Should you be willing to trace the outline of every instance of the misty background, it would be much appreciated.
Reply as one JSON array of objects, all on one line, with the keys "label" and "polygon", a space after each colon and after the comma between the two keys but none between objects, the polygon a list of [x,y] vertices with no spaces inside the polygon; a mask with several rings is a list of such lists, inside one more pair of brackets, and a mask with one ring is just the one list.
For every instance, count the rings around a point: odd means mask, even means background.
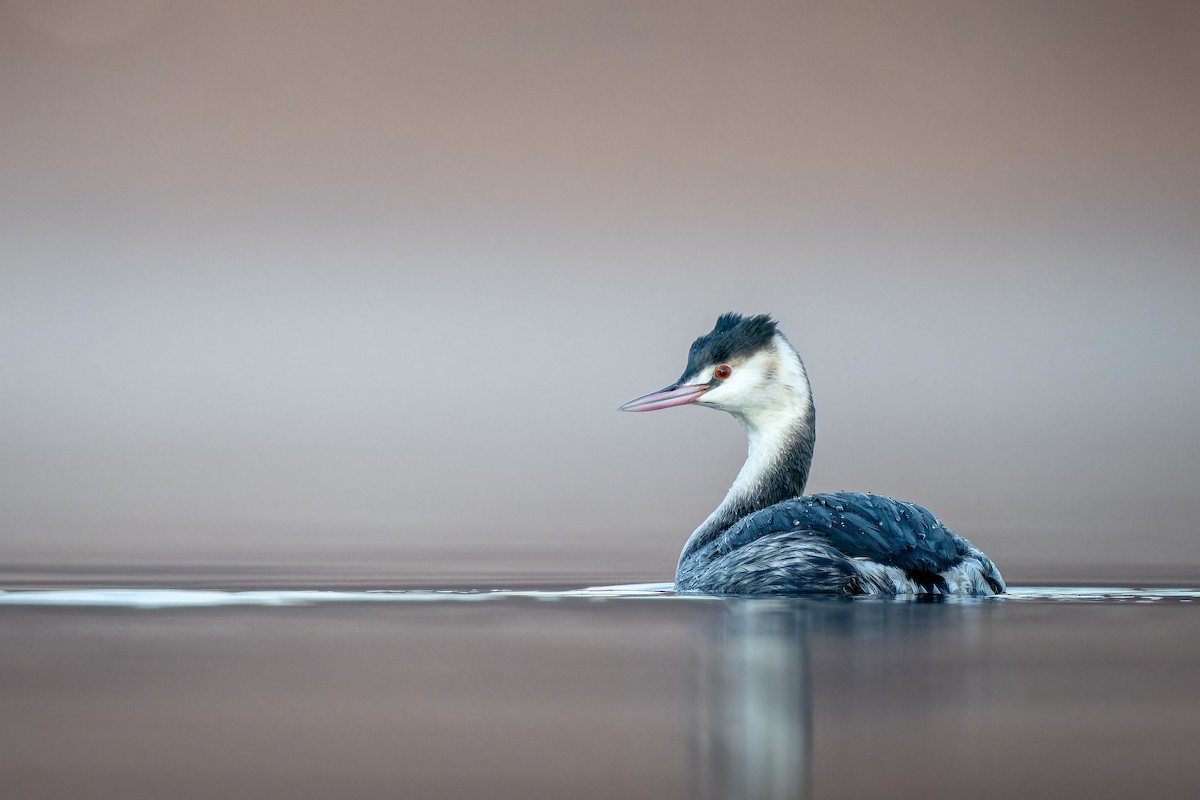
[{"label": "misty background", "polygon": [[720,500],[744,458],[744,435],[729,417],[692,408],[625,416],[616,406],[678,377],[690,343],[724,311],[771,312],[805,359],[814,385],[819,433],[810,491],[868,490],[922,503],[989,552],[1011,581],[1075,577],[1194,579],[1200,570],[1195,500],[1200,464],[1200,318],[1200,6],[1189,2],[860,2],[819,4],[639,2],[181,2],[169,0],[0,0],[0,571],[103,565],[232,564],[326,572],[365,564],[389,580],[669,580],[684,539]]}]

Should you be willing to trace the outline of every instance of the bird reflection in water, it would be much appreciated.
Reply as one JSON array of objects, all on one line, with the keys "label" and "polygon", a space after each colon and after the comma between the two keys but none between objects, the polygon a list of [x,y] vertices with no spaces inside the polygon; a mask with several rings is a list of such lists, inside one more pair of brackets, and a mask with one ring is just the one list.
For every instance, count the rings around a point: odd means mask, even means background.
[{"label": "bird reflection in water", "polygon": [[750,800],[796,799],[808,796],[808,767],[811,748],[811,712],[805,614],[800,604],[782,600],[730,600],[716,620],[709,618],[697,639],[697,654],[692,751],[694,780],[693,795],[704,800],[735,797]]}]

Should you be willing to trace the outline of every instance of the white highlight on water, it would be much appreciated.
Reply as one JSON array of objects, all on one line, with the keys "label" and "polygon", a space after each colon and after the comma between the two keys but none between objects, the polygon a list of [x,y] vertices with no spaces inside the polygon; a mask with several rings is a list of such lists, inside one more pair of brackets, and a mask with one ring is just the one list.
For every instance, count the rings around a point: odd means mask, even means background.
[{"label": "white highlight on water", "polygon": [[513,590],[470,591],[452,590],[378,590],[356,591],[284,590],[234,591],[167,589],[88,589],[0,591],[0,605],[86,606],[97,607],[165,608],[233,606],[290,606],[332,603],[444,602],[448,601],[473,602],[506,598],[530,598],[542,600],[556,600],[566,598],[640,598],[673,596],[673,584],[633,584],[560,591]]}]

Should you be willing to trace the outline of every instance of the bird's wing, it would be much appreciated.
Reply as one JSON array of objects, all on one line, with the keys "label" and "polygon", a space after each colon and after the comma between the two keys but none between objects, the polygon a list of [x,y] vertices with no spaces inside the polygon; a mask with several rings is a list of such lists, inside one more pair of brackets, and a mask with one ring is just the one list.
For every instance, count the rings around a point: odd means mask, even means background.
[{"label": "bird's wing", "polygon": [[970,543],[947,528],[926,508],[913,504],[870,494],[846,492],[842,493],[808,495],[779,503],[748,516],[731,527],[718,545],[720,550],[732,550],[773,533],[789,531],[822,540],[851,558],[864,558],[900,569],[912,576],[935,575],[956,565],[966,556],[979,553]]}]

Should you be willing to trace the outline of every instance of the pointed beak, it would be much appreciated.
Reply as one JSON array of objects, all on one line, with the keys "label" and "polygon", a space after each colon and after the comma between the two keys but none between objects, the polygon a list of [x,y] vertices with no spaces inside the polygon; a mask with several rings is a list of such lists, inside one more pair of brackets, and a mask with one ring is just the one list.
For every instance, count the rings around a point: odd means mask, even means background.
[{"label": "pointed beak", "polygon": [[686,404],[694,402],[713,387],[706,385],[674,385],[632,400],[619,407],[620,411],[637,412],[652,411]]}]

